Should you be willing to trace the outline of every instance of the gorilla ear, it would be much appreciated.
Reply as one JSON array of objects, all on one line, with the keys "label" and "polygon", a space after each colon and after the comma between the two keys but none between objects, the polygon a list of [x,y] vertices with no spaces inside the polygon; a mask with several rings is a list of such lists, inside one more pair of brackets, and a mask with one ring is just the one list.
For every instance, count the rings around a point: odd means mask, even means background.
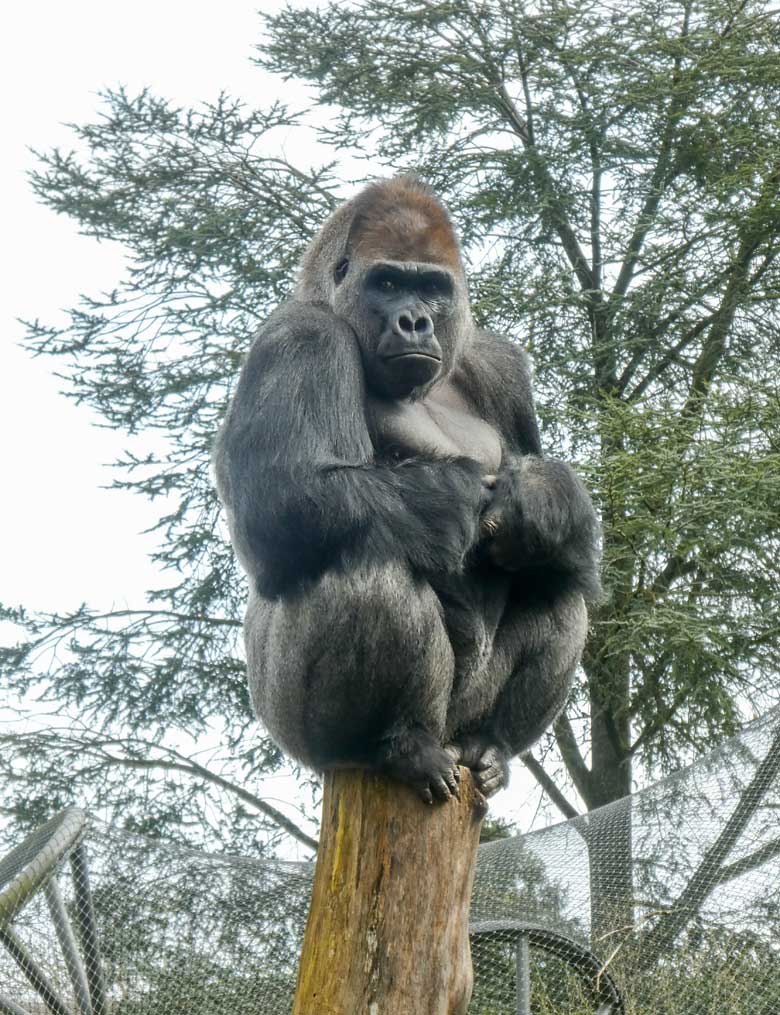
[{"label": "gorilla ear", "polygon": [[349,266],[349,259],[344,258],[338,262],[334,270],[334,279],[337,286],[345,279]]}]

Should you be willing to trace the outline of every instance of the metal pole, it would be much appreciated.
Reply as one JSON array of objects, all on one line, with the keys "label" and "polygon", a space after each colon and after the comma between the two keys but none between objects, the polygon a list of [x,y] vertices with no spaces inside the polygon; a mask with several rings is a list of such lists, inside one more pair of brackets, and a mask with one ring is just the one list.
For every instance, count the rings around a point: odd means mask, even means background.
[{"label": "metal pole", "polygon": [[44,887],[48,907],[63,954],[68,972],[81,1015],[93,1015],[86,972],[79,953],[78,946],[60,891],[56,871]]},{"label": "metal pole", "polygon": [[102,972],[94,906],[89,883],[85,846],[81,842],[71,853],[70,859],[75,895],[75,914],[84,957],[87,978],[94,1015],[107,1015],[108,1007]]},{"label": "metal pole", "polygon": [[531,1015],[530,996],[530,972],[529,949],[529,938],[527,932],[521,932],[518,937],[516,955],[517,1011],[517,1015]]},{"label": "metal pole", "polygon": [[8,926],[0,927],[0,942],[7,950],[33,987],[38,993],[52,1015],[72,1015],[70,1007],[64,1003],[58,995],[54,986],[32,956],[24,944]]},{"label": "metal pole", "polygon": [[4,995],[0,995],[0,1015],[30,1015],[29,1011],[19,1006]]}]

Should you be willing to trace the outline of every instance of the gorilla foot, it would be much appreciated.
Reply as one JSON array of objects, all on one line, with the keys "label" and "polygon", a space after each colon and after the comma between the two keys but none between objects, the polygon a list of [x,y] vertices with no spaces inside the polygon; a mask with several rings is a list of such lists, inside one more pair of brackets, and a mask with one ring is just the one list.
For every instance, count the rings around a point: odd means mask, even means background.
[{"label": "gorilla foot", "polygon": [[456,760],[450,752],[441,747],[431,733],[421,729],[403,731],[381,740],[374,764],[378,770],[412,787],[426,803],[431,804],[435,801],[446,802],[452,797],[459,797],[459,785],[460,775]]},{"label": "gorilla foot", "polygon": [[475,734],[460,738],[445,749],[459,763],[470,769],[477,787],[485,797],[490,797],[509,783],[509,758],[504,750],[486,737]]}]

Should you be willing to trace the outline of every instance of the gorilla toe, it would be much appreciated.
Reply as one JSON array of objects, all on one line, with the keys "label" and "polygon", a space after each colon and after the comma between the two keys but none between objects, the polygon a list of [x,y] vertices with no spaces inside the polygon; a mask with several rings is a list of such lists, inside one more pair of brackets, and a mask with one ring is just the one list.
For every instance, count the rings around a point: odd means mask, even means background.
[{"label": "gorilla toe", "polygon": [[473,735],[460,739],[445,749],[452,755],[458,753],[460,763],[471,770],[476,786],[485,797],[491,796],[507,785],[509,781],[509,764],[506,751],[483,736]]},{"label": "gorilla toe", "polygon": [[406,732],[387,738],[381,743],[376,759],[377,769],[394,778],[411,786],[426,803],[445,802],[454,797],[460,797],[460,775],[457,764],[450,753],[440,746],[432,735],[423,730]]}]

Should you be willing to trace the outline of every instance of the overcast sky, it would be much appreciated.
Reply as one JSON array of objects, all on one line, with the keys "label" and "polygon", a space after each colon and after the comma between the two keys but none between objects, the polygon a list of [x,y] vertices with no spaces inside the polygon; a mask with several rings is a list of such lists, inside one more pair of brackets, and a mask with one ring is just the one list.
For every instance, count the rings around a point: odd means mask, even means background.
[{"label": "overcast sky", "polygon": [[261,29],[256,4],[248,0],[224,0],[219,4],[178,0],[137,0],[133,4],[78,0],[67,3],[47,1],[7,6],[0,27],[0,63],[3,135],[0,294],[3,333],[0,348],[0,426],[2,431],[3,489],[0,534],[0,601],[49,608],[68,608],[85,600],[106,606],[135,598],[155,581],[146,556],[151,540],[138,534],[155,519],[155,510],[139,498],[98,489],[112,478],[105,466],[122,450],[122,434],[96,428],[92,413],[62,397],[50,362],[35,360],[17,346],[23,330],[15,318],[38,318],[50,324],[62,320],[61,309],[74,305],[80,292],[92,294],[112,288],[122,274],[121,248],[79,236],[73,223],[36,204],[25,176],[34,160],[28,149],[70,145],[66,122],[85,122],[96,117],[99,90],[123,84],[132,92],[146,88],[184,104],[194,104],[224,89],[258,104],[268,100],[263,74],[248,61]]},{"label": "overcast sky", "polygon": [[[112,289],[124,269],[120,247],[79,236],[73,223],[36,204],[25,175],[35,161],[28,148],[70,147],[67,123],[93,120],[99,108],[98,91],[122,84],[132,93],[145,88],[187,106],[214,98],[222,89],[256,105],[267,105],[280,86],[249,62],[261,32],[257,8],[271,10],[280,5],[266,1],[224,0],[219,4],[178,0],[136,0],[132,4],[98,0],[49,1],[7,6],[0,22],[0,81],[2,98],[3,157],[0,161],[3,241],[0,247],[0,309],[3,331],[0,347],[0,426],[2,434],[3,480],[0,520],[0,601],[35,608],[68,610],[84,602],[105,608],[137,603],[156,580],[146,555],[154,543],[141,532],[156,520],[156,509],[136,496],[99,489],[112,480],[108,464],[123,451],[123,434],[96,427],[97,417],[62,396],[50,362],[33,359],[18,346],[23,330],[16,318],[35,319],[55,325],[80,296]],[[500,795],[494,810],[516,818],[530,787],[521,765],[511,790]],[[523,807],[526,827],[531,814]]]}]

